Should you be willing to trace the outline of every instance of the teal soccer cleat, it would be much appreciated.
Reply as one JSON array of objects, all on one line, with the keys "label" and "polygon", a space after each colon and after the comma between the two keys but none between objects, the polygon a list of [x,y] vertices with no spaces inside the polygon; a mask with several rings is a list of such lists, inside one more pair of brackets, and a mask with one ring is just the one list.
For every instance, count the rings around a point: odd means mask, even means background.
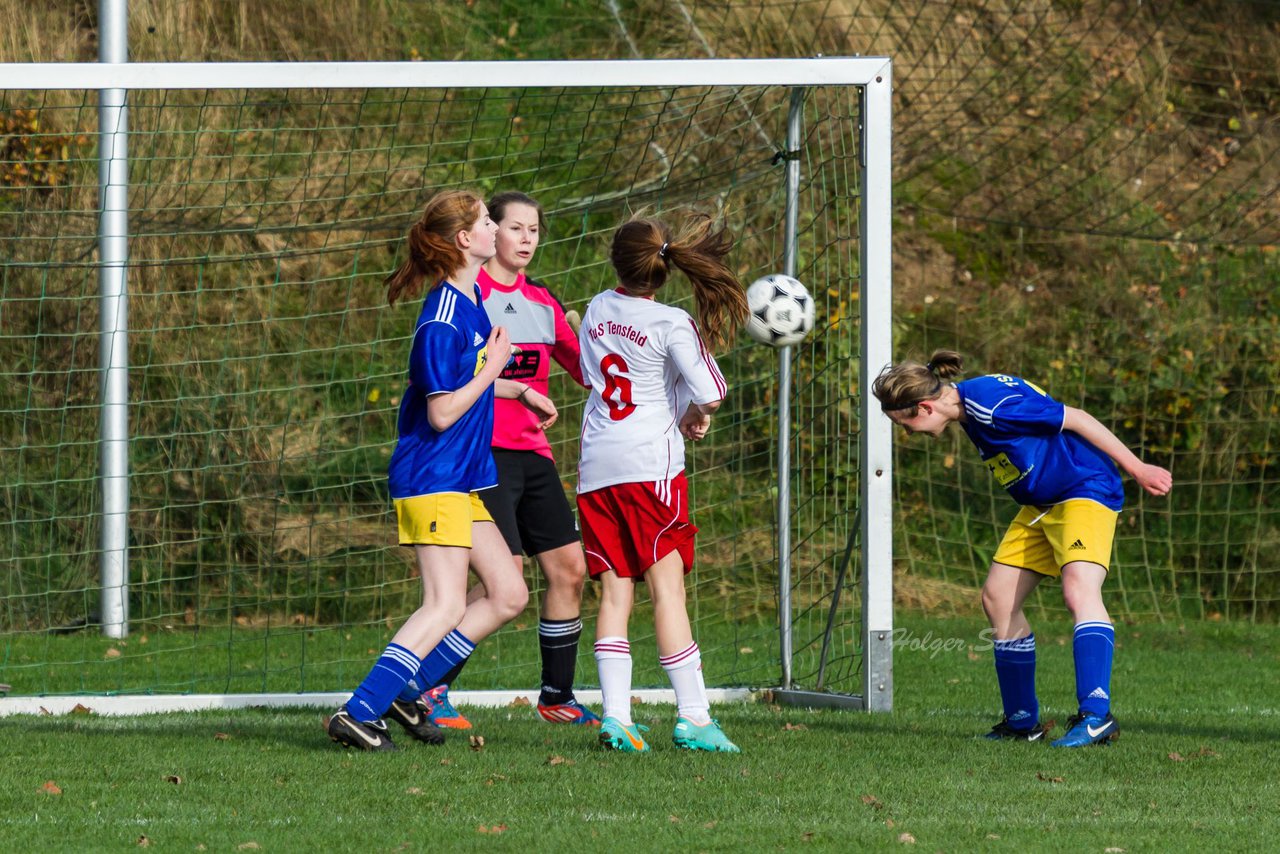
[{"label": "teal soccer cleat", "polygon": [[604,717],[599,735],[599,743],[606,749],[624,752],[647,752],[651,749],[642,734],[648,730],[646,726],[636,724],[624,725],[616,717]]},{"label": "teal soccer cleat", "polygon": [[729,740],[714,719],[703,725],[698,725],[684,718],[679,718],[673,730],[673,741],[676,747],[684,749],[717,752],[740,753],[738,746]]},{"label": "teal soccer cleat", "polygon": [[1081,713],[1068,718],[1066,735],[1050,743],[1054,747],[1081,747],[1096,744],[1107,744],[1118,738],[1118,724],[1110,712],[1104,717],[1093,714]]}]

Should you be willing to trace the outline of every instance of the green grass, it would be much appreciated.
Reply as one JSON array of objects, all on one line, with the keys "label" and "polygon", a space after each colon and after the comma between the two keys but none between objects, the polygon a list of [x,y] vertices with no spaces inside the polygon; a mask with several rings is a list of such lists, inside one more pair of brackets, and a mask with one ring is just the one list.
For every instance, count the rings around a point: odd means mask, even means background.
[{"label": "green grass", "polygon": [[[1267,850],[1280,829],[1280,789],[1272,765],[1280,737],[1280,628],[1217,623],[1119,626],[1114,690],[1123,737],[1113,747],[1060,752],[1043,745],[993,744],[973,738],[997,717],[994,679],[979,620],[932,620],[916,615],[904,620],[895,661],[895,711],[890,715],[798,710],[760,703],[719,707],[715,714],[745,752],[740,756],[686,755],[670,746],[671,707],[638,706],[637,719],[653,726],[654,753],[642,757],[601,753],[588,732],[541,724],[528,708],[470,710],[484,746],[477,750],[456,734],[440,749],[409,743],[396,755],[344,753],[324,738],[318,712],[260,710],[122,718],[85,716],[0,718],[6,760],[0,768],[0,828],[12,850],[134,849],[142,838],[162,849],[236,850],[254,843],[263,850],[529,849],[549,844],[617,850],[898,849],[908,835],[927,850],[1161,851],[1202,849]],[[1039,624],[1041,695],[1048,715],[1062,721],[1073,709],[1069,626]],[[51,780],[62,794],[43,790]]]}]

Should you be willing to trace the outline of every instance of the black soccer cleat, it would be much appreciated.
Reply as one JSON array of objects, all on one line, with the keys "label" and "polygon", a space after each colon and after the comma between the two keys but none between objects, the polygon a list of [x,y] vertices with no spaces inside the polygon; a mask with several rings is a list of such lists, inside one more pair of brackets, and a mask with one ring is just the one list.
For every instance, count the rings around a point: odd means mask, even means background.
[{"label": "black soccer cleat", "polygon": [[1018,740],[1030,742],[1041,741],[1053,728],[1056,722],[1050,721],[1042,723],[1038,722],[1029,729],[1016,729],[1011,726],[1007,718],[1003,719],[993,727],[990,732],[986,733],[983,737],[990,740]]},{"label": "black soccer cleat", "polygon": [[393,701],[384,717],[400,724],[411,737],[426,744],[439,745],[445,743],[445,735],[442,729],[430,720],[428,707],[420,699],[410,702],[398,700]]},{"label": "black soccer cleat", "polygon": [[370,723],[358,721],[352,717],[344,704],[326,723],[326,731],[331,739],[345,747],[368,751],[394,751],[398,749],[389,737],[386,724],[381,720]]}]

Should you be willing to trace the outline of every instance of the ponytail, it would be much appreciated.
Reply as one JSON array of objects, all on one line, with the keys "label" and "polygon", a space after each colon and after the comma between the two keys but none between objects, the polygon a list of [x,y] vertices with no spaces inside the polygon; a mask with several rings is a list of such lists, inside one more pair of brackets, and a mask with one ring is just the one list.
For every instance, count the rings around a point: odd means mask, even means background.
[{"label": "ponytail", "polygon": [[725,227],[714,229],[710,217],[699,215],[690,219],[678,234],[673,234],[667,225],[660,220],[640,218],[629,221],[615,233],[611,250],[611,260],[623,288],[633,295],[648,296],[660,289],[666,282],[673,265],[686,275],[693,288],[698,323],[711,347],[715,349],[727,344],[734,332],[746,319],[748,310],[743,286],[723,260],[734,244]]},{"label": "ponytail", "polygon": [[458,233],[471,227],[478,216],[482,203],[481,196],[466,190],[450,190],[438,193],[428,201],[419,219],[409,230],[407,235],[408,257],[385,280],[389,305],[393,305],[404,296],[415,297],[419,294],[425,281],[432,289],[455,271],[466,265],[466,260],[456,241]]},{"label": "ponytail", "polygon": [[916,416],[920,401],[939,399],[947,382],[962,375],[963,361],[959,353],[949,350],[936,350],[925,365],[910,360],[886,367],[873,382],[872,393],[880,401],[883,412],[903,411],[908,418]]}]

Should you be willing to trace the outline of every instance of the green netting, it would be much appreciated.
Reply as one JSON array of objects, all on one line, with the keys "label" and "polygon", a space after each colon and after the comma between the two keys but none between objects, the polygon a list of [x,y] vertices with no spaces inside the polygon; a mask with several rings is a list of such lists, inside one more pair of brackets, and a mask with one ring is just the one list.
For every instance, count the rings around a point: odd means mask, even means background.
[{"label": "green netting", "polygon": [[[387,308],[381,279],[395,266],[405,232],[432,191],[456,185],[531,191],[545,204],[551,225],[532,271],[573,309],[613,283],[605,258],[611,231],[633,211],[721,213],[741,239],[732,260],[745,280],[782,268],[783,161],[788,91],[764,88],[389,91],[139,91],[131,94],[130,423],[130,616],[133,639],[113,645],[93,635],[62,636],[98,621],[96,165],[87,135],[95,119],[92,96],[4,92],[0,114],[31,118],[21,137],[57,181],[11,185],[0,194],[10,210],[2,225],[4,331],[0,338],[5,503],[1,622],[8,635],[4,678],[17,692],[327,690],[350,687],[390,629],[421,601],[409,551],[398,547],[385,484],[415,307]],[[856,97],[843,90],[814,90],[806,110],[799,274],[812,288],[824,326],[797,354],[795,531],[801,672],[813,672],[813,642],[824,626],[809,613],[831,594],[834,558],[843,546],[856,493],[852,384],[856,360]],[[720,359],[734,390],[709,439],[690,454],[695,521],[703,529],[689,597],[711,684],[770,684],[778,679],[775,516],[776,353],[744,340]],[[467,670],[470,687],[522,687],[536,652],[536,614],[530,611]],[[563,414],[551,438],[568,487],[573,483],[582,392],[561,377],[551,387]],[[858,632],[846,617],[828,683],[853,687]],[[638,641],[652,634],[644,611],[635,617]],[[580,681],[595,680],[586,655]],[[531,570],[536,603],[542,579]]]}]

